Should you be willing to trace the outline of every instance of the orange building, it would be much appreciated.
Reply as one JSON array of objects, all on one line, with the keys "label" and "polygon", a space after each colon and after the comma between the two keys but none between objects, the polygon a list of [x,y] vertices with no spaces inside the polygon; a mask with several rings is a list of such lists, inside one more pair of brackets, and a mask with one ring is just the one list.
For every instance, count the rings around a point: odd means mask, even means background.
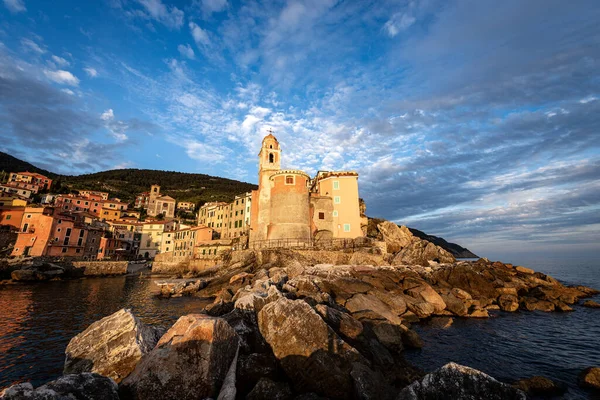
[{"label": "orange building", "polygon": [[22,206],[0,206],[0,227],[4,226],[8,226],[10,230],[19,230],[21,227],[21,223],[24,212],[26,207]]},{"label": "orange building", "polygon": [[52,232],[53,224],[52,209],[41,207],[25,207],[19,228],[19,233],[15,245],[11,254],[13,256],[41,256],[45,255],[46,249]]},{"label": "orange building", "polygon": [[36,186],[37,190],[34,192],[36,193],[39,191],[50,190],[52,183],[52,179],[38,173],[22,172],[14,173],[14,172],[9,175],[8,182],[16,184],[30,184]]}]

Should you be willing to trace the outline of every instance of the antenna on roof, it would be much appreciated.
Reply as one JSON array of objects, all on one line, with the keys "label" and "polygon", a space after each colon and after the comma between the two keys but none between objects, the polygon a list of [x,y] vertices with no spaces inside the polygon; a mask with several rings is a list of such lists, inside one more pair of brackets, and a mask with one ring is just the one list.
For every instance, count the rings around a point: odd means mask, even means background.
[{"label": "antenna on roof", "polygon": [[272,135],[274,132],[272,129],[273,128],[269,128],[267,131],[268,133]]}]

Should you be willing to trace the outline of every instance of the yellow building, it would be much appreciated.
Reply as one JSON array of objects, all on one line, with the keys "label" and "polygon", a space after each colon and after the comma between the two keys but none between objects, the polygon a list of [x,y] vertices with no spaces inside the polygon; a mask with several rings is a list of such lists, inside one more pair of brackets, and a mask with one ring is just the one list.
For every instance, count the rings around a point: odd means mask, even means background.
[{"label": "yellow building", "polygon": [[224,228],[225,220],[225,216],[228,215],[229,209],[229,203],[223,202],[211,202],[203,205],[200,209],[198,215],[198,225],[203,225],[214,229],[215,232],[221,234]]},{"label": "yellow building", "polygon": [[156,216],[162,214],[165,218],[170,219],[174,218],[175,214],[175,210],[176,200],[169,196],[164,196],[160,194],[160,185],[152,185],[151,190],[149,196],[147,212],[148,216]]}]

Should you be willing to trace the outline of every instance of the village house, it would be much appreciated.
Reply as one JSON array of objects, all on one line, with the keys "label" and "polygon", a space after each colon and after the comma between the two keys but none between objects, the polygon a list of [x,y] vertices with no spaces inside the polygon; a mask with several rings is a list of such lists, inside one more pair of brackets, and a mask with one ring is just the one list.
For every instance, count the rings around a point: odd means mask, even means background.
[{"label": "village house", "polygon": [[13,185],[7,183],[7,184],[0,185],[0,191],[1,191],[10,195],[15,195],[28,199],[30,199],[35,192],[32,189],[23,188]]},{"label": "village house", "polygon": [[28,184],[32,185],[36,187],[35,194],[39,191],[46,191],[50,190],[52,183],[52,179],[38,173],[22,172],[17,173],[13,172],[9,174],[8,183],[19,185],[24,184]]},{"label": "village house", "polygon": [[25,211],[26,206],[20,206],[0,205],[0,228],[9,230],[13,231],[21,229],[21,223],[23,215]]},{"label": "village house", "polygon": [[168,231],[172,231],[176,226],[175,221],[154,221],[142,223],[142,226],[140,244],[138,254],[145,258],[153,258],[160,252],[161,244],[163,236],[163,232]]},{"label": "village house", "polygon": [[203,205],[200,209],[198,215],[198,226],[203,225],[214,229],[216,233],[221,234],[224,227],[224,221],[225,217],[229,212],[229,203],[223,202],[210,202]]},{"label": "village house", "polygon": [[109,199],[109,193],[107,192],[96,191],[90,190],[78,190],[79,195],[86,198],[90,199],[107,200]]},{"label": "village house", "polygon": [[188,212],[193,212],[195,209],[195,204],[191,202],[177,202],[176,208],[178,211],[180,210]]}]

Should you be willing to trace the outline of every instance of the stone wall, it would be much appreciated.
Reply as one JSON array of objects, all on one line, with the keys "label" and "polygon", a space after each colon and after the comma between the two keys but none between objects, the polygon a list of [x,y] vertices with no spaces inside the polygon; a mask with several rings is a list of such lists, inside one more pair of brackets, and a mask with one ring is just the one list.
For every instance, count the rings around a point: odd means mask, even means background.
[{"label": "stone wall", "polygon": [[72,266],[77,269],[82,269],[85,276],[94,276],[117,275],[122,275],[127,273],[128,261],[78,261],[72,263]]},{"label": "stone wall", "polygon": [[222,263],[222,258],[219,256],[211,258],[206,258],[191,260],[183,262],[155,261],[152,264],[152,273],[165,274],[182,274],[190,272],[202,272],[214,268]]}]

